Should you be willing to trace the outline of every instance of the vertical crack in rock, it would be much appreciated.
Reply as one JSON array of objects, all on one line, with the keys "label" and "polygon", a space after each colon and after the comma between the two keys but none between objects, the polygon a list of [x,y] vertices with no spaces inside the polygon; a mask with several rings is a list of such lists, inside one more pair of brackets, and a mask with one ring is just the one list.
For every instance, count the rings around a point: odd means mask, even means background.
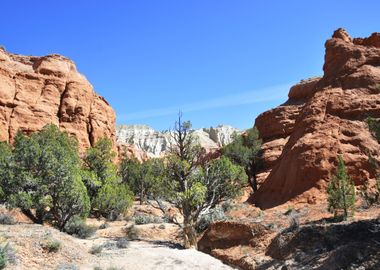
[{"label": "vertical crack in rock", "polygon": [[13,77],[14,81],[14,87],[15,91],[14,96],[12,102],[12,109],[10,115],[9,113],[8,128],[8,141],[11,141],[11,122],[14,111],[17,106],[15,103],[16,98],[17,94],[17,83],[16,76]]},{"label": "vertical crack in rock", "polygon": [[93,93],[92,97],[92,101],[91,101],[89,113],[88,117],[87,130],[89,144],[92,146],[94,146],[95,142],[95,139],[93,134],[94,130],[92,123],[93,120],[92,117],[93,106],[95,101],[97,97],[95,93]]},{"label": "vertical crack in rock", "polygon": [[62,116],[63,116],[61,110],[62,112],[63,101],[66,94],[68,90],[69,83],[70,82],[66,81],[64,90],[61,95],[60,98],[60,102],[58,108],[57,115],[59,124],[60,122],[61,124],[61,120]]},{"label": "vertical crack in rock", "polygon": [[92,106],[93,102],[90,107],[90,112],[88,118],[87,129],[88,139],[91,146],[94,146],[95,142],[94,143],[94,138],[92,132],[93,134],[93,129],[91,113],[92,111]]}]

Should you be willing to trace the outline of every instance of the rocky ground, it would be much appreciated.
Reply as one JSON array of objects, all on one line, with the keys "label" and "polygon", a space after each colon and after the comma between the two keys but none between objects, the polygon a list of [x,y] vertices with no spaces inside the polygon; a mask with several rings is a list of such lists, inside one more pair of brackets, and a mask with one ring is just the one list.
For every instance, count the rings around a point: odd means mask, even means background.
[{"label": "rocky ground", "polygon": [[[79,239],[48,226],[30,224],[26,218],[16,211],[10,213],[19,223],[15,225],[0,225],[0,243],[9,243],[10,264],[7,269],[232,269],[236,267],[244,269],[379,269],[380,265],[380,208],[375,206],[368,209],[362,207],[358,203],[356,215],[345,222],[335,222],[326,209],[326,204],[287,204],[268,210],[263,211],[246,203],[232,202],[224,205],[225,219],[211,225],[200,237],[198,250],[184,250],[181,246],[181,232],[176,225],[159,221],[162,215],[158,210],[146,205],[135,204],[126,220],[107,222],[103,219],[88,218],[87,223],[97,228],[96,234],[88,239]],[[50,251],[45,247],[48,241],[58,241],[62,244],[57,251]],[[149,216],[150,220],[142,222],[148,224],[136,224],[136,216]],[[4,208],[0,212],[6,212]]]},{"label": "rocky ground", "polygon": [[234,205],[227,214],[229,220],[215,223],[205,232],[199,242],[199,249],[212,255],[229,264],[245,269],[380,269],[380,207],[362,208],[358,203],[357,212],[348,221],[340,222],[333,219],[328,211],[325,202],[315,205],[299,204],[295,205],[291,204],[284,205],[264,211],[258,209],[247,204]]},{"label": "rocky ground", "polygon": [[[171,240],[176,230],[171,224],[155,224],[137,225],[137,237],[146,240],[127,240],[127,229],[131,222],[124,221],[107,222],[109,227],[105,229],[99,229],[95,235],[88,239],[79,239],[50,227],[24,223],[13,225],[0,225],[0,241],[9,244],[8,251],[10,262],[6,269],[58,269],[62,270],[83,269],[164,269],[233,269],[217,259],[194,249],[186,250]],[[46,247],[46,242],[60,241],[60,248],[56,251],[49,251]],[[89,223],[96,224],[104,223],[90,218]],[[157,234],[157,229],[163,232]],[[150,235],[149,240],[144,237]],[[157,228],[161,225],[161,229]]]}]

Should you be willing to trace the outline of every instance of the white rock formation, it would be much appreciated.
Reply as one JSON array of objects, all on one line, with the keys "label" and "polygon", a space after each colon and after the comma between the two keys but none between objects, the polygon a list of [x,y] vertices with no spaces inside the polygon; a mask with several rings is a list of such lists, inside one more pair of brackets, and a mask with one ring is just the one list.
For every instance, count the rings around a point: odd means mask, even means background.
[{"label": "white rock formation", "polygon": [[[117,143],[121,145],[130,144],[146,152],[151,157],[158,157],[169,149],[170,145],[173,140],[168,131],[163,132],[159,132],[146,125],[119,125],[116,130]],[[242,131],[227,125],[218,125],[220,126],[193,130],[192,132],[199,142],[201,146],[209,150],[217,149],[231,142],[232,140],[232,136],[235,132],[239,133]]]}]

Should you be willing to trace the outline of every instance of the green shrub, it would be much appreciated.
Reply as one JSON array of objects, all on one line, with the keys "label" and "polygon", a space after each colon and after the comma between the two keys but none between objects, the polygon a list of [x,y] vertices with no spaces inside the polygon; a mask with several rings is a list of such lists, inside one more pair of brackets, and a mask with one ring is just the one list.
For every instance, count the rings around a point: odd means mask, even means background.
[{"label": "green shrub", "polygon": [[165,219],[162,218],[157,216],[143,215],[145,214],[139,214],[135,216],[134,217],[133,219],[136,225],[149,224],[153,223],[158,224],[156,223],[161,223],[165,222]]},{"label": "green shrub", "polygon": [[196,230],[198,233],[202,232],[208,228],[211,223],[221,220],[225,220],[226,218],[224,211],[222,207],[215,207],[214,209],[210,209],[209,211],[201,215],[198,222],[196,226]]},{"label": "green shrub", "polygon": [[113,182],[109,182],[103,185],[101,189],[99,190],[97,195],[93,201],[93,206],[98,209],[102,216],[106,217],[110,220],[115,220],[118,216],[126,211],[128,207],[132,206],[133,199],[133,195],[129,188],[126,184],[119,183],[117,181]]},{"label": "green shrub", "polygon": [[7,214],[2,213],[1,215],[0,213],[0,224],[7,225],[12,225],[16,224],[16,222],[13,217]]},{"label": "green shrub", "polygon": [[47,238],[41,241],[41,247],[45,250],[49,252],[56,252],[60,250],[62,245],[60,241],[56,239],[52,238]]},{"label": "green shrub", "polygon": [[7,266],[8,262],[6,248],[8,244],[4,245],[6,246],[0,247],[0,269],[4,269]]},{"label": "green shrub", "polygon": [[41,131],[34,133],[29,137],[24,135],[19,131],[16,136],[13,149],[3,144],[0,145],[0,186],[1,200],[6,202],[7,206],[20,208],[23,213],[36,223],[42,223],[47,220],[53,219],[53,224],[62,230],[69,219],[76,215],[81,215],[86,216],[90,208],[90,204],[86,189],[81,177],[80,160],[77,149],[77,140],[53,125],[46,125]]},{"label": "green shrub", "polygon": [[83,239],[88,238],[94,235],[96,231],[96,227],[92,226],[86,224],[84,220],[79,217],[74,217],[66,224],[65,228],[65,232],[79,238]]},{"label": "green shrub", "polygon": [[368,117],[366,120],[368,127],[373,136],[377,139],[378,142],[380,142],[380,121],[371,117]]},{"label": "green shrub", "polygon": [[92,211],[110,220],[114,220],[121,214],[126,212],[127,208],[131,206],[134,196],[132,192],[130,191],[129,186],[122,182],[122,180],[118,174],[117,168],[113,161],[116,154],[112,148],[112,141],[107,138],[101,138],[96,142],[94,146],[88,149],[84,158],[84,167],[82,175],[90,197]]},{"label": "green shrub", "polygon": [[125,238],[119,238],[116,243],[117,248],[127,248],[129,245],[129,241]]},{"label": "green shrub", "polygon": [[132,225],[125,228],[125,230],[126,234],[128,238],[129,239],[134,240],[138,240],[139,238],[139,231],[136,227],[135,225]]},{"label": "green shrub", "polygon": [[230,211],[234,209],[235,207],[234,203],[230,200],[228,200],[224,202],[223,201],[222,206],[223,210],[225,213]]},{"label": "green shrub", "polygon": [[348,175],[344,163],[343,158],[340,154],[338,157],[338,166],[336,174],[333,178],[329,184],[327,188],[328,198],[328,210],[333,213],[335,217],[341,216],[345,221],[349,214],[353,214],[355,209],[355,187]]},{"label": "green shrub", "polygon": [[15,264],[16,262],[16,255],[14,250],[10,244],[9,243],[5,243],[0,246],[0,269],[4,269],[9,263],[11,264]]},{"label": "green shrub", "polygon": [[99,254],[101,253],[103,249],[103,245],[93,245],[90,250],[89,252],[94,255]]},{"label": "green shrub", "polygon": [[76,265],[68,263],[62,263],[64,264],[60,264],[56,269],[57,270],[79,270],[79,269]]},{"label": "green shrub", "polygon": [[379,203],[380,197],[380,180],[378,177],[380,176],[377,176],[376,182],[374,186],[374,187],[371,188],[368,181],[365,181],[363,185],[360,189],[360,193],[359,193],[363,200],[365,204],[366,209],[367,208],[377,203]]},{"label": "green shrub", "polygon": [[138,215],[134,217],[134,223],[137,225],[147,224],[151,223],[151,219],[150,216],[146,215]]},{"label": "green shrub", "polygon": [[104,223],[100,225],[99,228],[100,229],[102,230],[103,229],[109,228],[110,225],[108,223]]}]

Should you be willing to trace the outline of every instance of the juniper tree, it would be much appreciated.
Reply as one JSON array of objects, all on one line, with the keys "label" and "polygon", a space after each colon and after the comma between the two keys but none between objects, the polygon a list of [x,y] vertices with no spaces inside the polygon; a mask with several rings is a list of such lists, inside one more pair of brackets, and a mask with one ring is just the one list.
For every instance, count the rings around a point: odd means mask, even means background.
[{"label": "juniper tree", "polygon": [[117,167],[114,163],[114,159],[116,154],[112,149],[112,141],[106,138],[100,138],[95,144],[95,145],[87,150],[84,160],[84,166],[82,176],[86,185],[91,201],[91,209],[93,213],[99,214],[110,219],[116,218],[119,214],[124,212],[132,204],[133,198],[133,194],[125,183],[123,183],[121,178],[118,174]]},{"label": "juniper tree", "polygon": [[[380,198],[380,162],[368,151],[368,161],[370,165],[375,172],[375,183],[371,185],[371,184],[368,180],[364,182],[363,186],[361,188],[361,195],[364,200],[367,204],[367,206],[371,206],[371,205],[379,202]],[[378,143],[380,143],[380,121],[371,117],[366,118],[366,122],[371,133]]]},{"label": "juniper tree", "polygon": [[235,163],[243,167],[248,177],[248,181],[253,190],[253,191],[257,191],[258,187],[256,175],[261,165],[261,157],[260,159],[262,142],[259,137],[259,133],[256,127],[249,129],[244,133],[240,135],[235,134],[233,141],[222,149],[222,153]]},{"label": "juniper tree", "polygon": [[349,214],[353,214],[355,209],[355,187],[353,183],[350,179],[347,173],[343,158],[340,154],[338,157],[338,165],[336,173],[329,184],[327,189],[328,197],[328,210],[333,213],[335,217],[342,216],[345,221]]},{"label": "juniper tree", "polygon": [[195,227],[200,215],[214,207],[223,200],[234,197],[239,194],[243,185],[246,183],[246,176],[242,168],[231,163],[229,159],[225,157],[210,161],[204,161],[203,156],[204,152],[191,133],[191,122],[182,122],[182,115],[180,113],[171,134],[173,141],[170,151],[170,155],[166,158],[165,165],[165,175],[158,186],[159,188],[159,195],[176,206],[183,217],[183,222],[174,221],[183,228],[184,236],[184,244],[186,248],[196,246],[197,240]]},{"label": "juniper tree", "polygon": [[132,191],[139,196],[140,205],[147,201],[147,197],[152,194],[153,188],[157,188],[156,186],[162,176],[164,169],[162,159],[156,158],[152,158],[147,160],[143,162],[139,162],[136,158],[131,158],[125,157],[122,161],[120,165],[120,172],[123,182],[129,185]]},{"label": "juniper tree", "polygon": [[28,137],[19,132],[15,138],[14,149],[11,154],[9,147],[0,146],[4,150],[0,156],[0,169],[3,173],[0,174],[0,184],[2,192],[2,198],[9,207],[17,207],[32,220],[37,223],[41,223],[50,218],[58,228],[62,230],[67,222],[75,215],[79,215],[86,216],[89,209],[89,200],[80,173],[80,162],[77,150],[77,144],[75,139],[64,132],[61,132],[55,125],[47,125],[39,132],[34,133],[32,136]]}]

